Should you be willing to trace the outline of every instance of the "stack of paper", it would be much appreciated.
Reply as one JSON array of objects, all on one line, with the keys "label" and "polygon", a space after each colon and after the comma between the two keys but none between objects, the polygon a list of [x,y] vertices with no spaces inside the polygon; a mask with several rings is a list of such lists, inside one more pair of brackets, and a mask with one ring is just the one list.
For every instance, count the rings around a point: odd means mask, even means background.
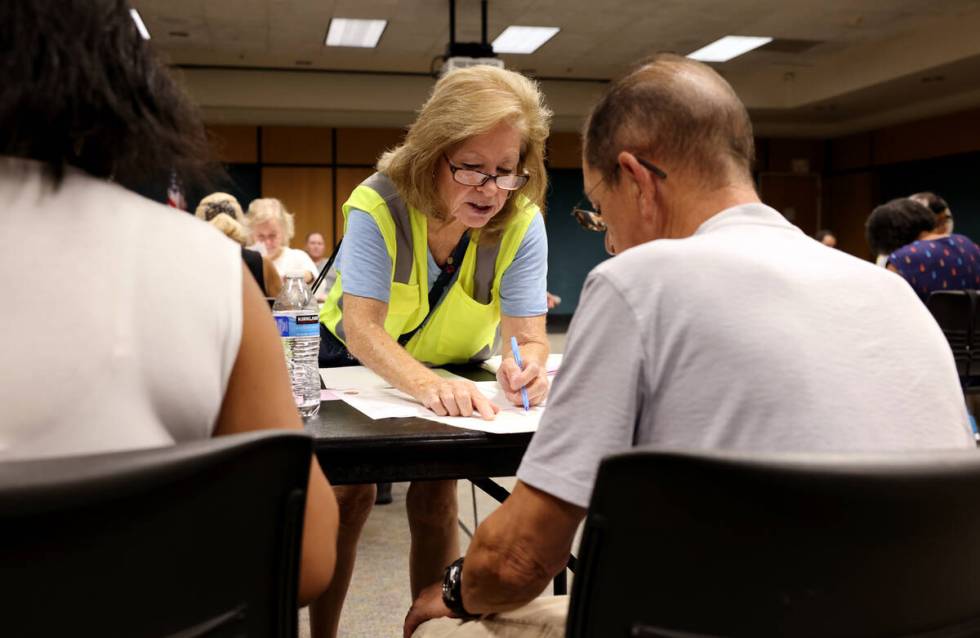
[{"label": "stack of paper", "polygon": [[[394,388],[379,376],[361,365],[341,368],[320,369],[321,376],[327,389],[339,398],[372,419],[395,418],[422,418],[457,427],[495,433],[515,433],[535,431],[544,409],[544,405],[536,406],[526,413],[522,408],[510,404],[496,381],[476,382],[475,387],[501,409],[493,421],[487,421],[479,417],[440,417],[404,393]],[[462,378],[443,370],[433,370],[440,376],[447,378]]]}]

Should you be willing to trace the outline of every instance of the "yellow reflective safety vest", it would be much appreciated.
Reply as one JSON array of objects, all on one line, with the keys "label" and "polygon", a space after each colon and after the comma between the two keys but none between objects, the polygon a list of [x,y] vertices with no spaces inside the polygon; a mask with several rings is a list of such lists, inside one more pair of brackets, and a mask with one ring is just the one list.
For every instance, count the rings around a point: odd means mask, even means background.
[{"label": "yellow reflective safety vest", "polygon": [[[375,173],[356,188],[342,207],[346,226],[350,209],[357,209],[368,213],[378,225],[392,263],[392,276],[385,330],[395,340],[415,329],[428,316],[425,324],[404,346],[417,361],[432,365],[486,360],[495,350],[501,313],[499,290],[502,276],[512,262],[532,220],[541,210],[522,196],[516,213],[504,233],[495,244],[480,244],[478,231],[471,231],[471,238],[455,280],[445,293],[434,311],[429,316],[428,298],[427,217],[420,211],[407,205],[389,178],[381,173]],[[320,313],[320,322],[342,342],[346,343],[343,310],[342,274],[334,268],[325,279],[330,290]]]}]

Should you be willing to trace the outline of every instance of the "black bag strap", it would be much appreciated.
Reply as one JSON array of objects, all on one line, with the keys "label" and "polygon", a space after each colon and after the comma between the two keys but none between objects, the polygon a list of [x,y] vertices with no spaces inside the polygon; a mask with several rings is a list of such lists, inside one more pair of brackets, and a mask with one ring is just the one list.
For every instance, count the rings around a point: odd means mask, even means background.
[{"label": "black bag strap", "polygon": [[418,325],[411,331],[400,336],[397,342],[404,347],[411,339],[424,325],[433,312],[447,285],[462,263],[469,241],[469,233],[465,231],[461,238],[447,261],[446,265],[442,270],[429,292],[428,299],[428,313]]},{"label": "black bag strap", "polygon": [[310,286],[310,291],[315,291],[327,275],[333,264],[338,254],[342,242],[342,238],[336,245],[330,257],[320,272],[318,276]]}]

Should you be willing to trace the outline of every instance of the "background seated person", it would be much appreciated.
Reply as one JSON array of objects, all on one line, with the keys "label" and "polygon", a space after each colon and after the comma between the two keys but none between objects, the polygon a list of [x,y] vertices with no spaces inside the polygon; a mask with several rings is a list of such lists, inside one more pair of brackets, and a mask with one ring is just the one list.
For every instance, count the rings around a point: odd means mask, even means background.
[{"label": "background seated person", "polygon": [[819,242],[830,247],[835,248],[837,244],[837,239],[833,232],[827,229],[823,229],[816,234],[815,239]]},{"label": "background seated person", "polygon": [[271,261],[256,251],[245,248],[248,237],[248,233],[241,208],[236,198],[229,194],[220,192],[209,195],[201,200],[195,211],[195,216],[208,222],[231,239],[242,245],[241,251],[242,259],[265,296],[273,298],[277,297],[282,288],[282,281]]},{"label": "background seated person", "polygon": [[[543,419],[522,461],[514,493],[478,527],[461,568],[421,594],[406,617],[405,637],[428,618],[509,611],[531,602],[565,565],[575,532],[587,509],[600,459],[635,446],[828,453],[973,447],[957,375],[946,341],[931,315],[902,281],[870,263],[818,244],[757,198],[750,168],[755,150],[748,112],[727,82],[708,66],[675,55],[662,55],[611,85],[590,114],[584,140],[585,191],[606,227],[606,246],[617,256],[592,270],[570,328],[564,361]],[[563,599],[540,600],[523,617],[526,636],[541,635],[534,618],[551,619],[551,630],[561,635]],[[416,637],[488,635],[481,624],[443,618],[414,632]]]},{"label": "background seated person", "polygon": [[932,291],[975,289],[980,288],[980,248],[966,236],[946,233],[948,218],[934,214],[913,198],[898,198],[880,206],[873,210],[866,224],[867,239],[873,251],[887,255],[886,268],[901,275],[924,303]]},{"label": "background seated person", "polygon": [[[317,276],[324,267],[328,260],[326,253],[326,247],[325,240],[322,234],[318,232],[312,232],[307,235],[305,247],[305,250],[312,259],[317,270]],[[325,300],[327,291],[327,283],[325,280],[313,291],[316,302],[321,303]]]},{"label": "background seated person", "polygon": [[936,216],[935,232],[948,235],[952,234],[954,226],[954,220],[950,209],[947,203],[943,198],[932,192],[920,192],[909,196],[909,198],[921,204],[930,210]]},{"label": "background seated person", "polygon": [[280,200],[273,198],[262,198],[251,201],[246,218],[253,243],[252,248],[263,254],[272,261],[281,278],[292,272],[302,272],[306,283],[312,283],[318,271],[310,256],[303,250],[290,248],[288,244],[294,234],[294,226],[293,215],[288,212]]},{"label": "background seated person", "polygon": [[[0,267],[10,275],[0,280],[6,330],[0,331],[0,405],[0,460],[78,455],[156,447],[208,437],[267,428],[301,430],[278,334],[261,293],[242,262],[239,247],[194,217],[143,198],[123,186],[167,182],[174,168],[185,185],[205,185],[210,153],[201,121],[165,66],[136,30],[126,1],[16,0],[0,3],[0,21],[9,31],[0,41],[5,83],[0,94],[0,236],[16,239],[0,255]],[[334,565],[337,518],[334,496],[316,461],[311,462],[301,553],[299,599],[305,602],[327,587]],[[73,282],[52,303],[51,284],[67,276]],[[50,252],[52,241],[63,249]]]}]

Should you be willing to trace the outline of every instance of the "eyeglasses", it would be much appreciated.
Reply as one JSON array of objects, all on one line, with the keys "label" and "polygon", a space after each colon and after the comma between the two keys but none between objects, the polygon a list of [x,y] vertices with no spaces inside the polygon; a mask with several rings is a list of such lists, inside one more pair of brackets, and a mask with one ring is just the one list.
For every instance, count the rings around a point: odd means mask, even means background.
[{"label": "eyeglasses", "polygon": [[468,186],[478,187],[482,186],[492,179],[499,189],[509,191],[514,191],[519,189],[525,185],[529,179],[529,175],[526,173],[519,175],[515,174],[495,175],[488,174],[474,169],[468,169],[454,165],[448,156],[444,155],[454,179],[457,183]]},{"label": "eyeglasses", "polygon": [[[571,214],[581,226],[587,230],[595,232],[603,232],[607,230],[607,225],[602,219],[601,209],[597,206],[595,210],[590,210],[581,206],[582,200],[572,209]],[[638,156],[634,157],[642,166],[661,179],[667,179],[667,173],[650,161]],[[593,187],[587,195],[587,198],[602,182],[602,178]]]},{"label": "eyeglasses", "polygon": [[607,230],[607,225],[601,218],[601,213],[597,211],[592,211],[584,208],[576,207],[572,209],[572,214],[580,225],[587,230],[597,232],[603,232]]}]

